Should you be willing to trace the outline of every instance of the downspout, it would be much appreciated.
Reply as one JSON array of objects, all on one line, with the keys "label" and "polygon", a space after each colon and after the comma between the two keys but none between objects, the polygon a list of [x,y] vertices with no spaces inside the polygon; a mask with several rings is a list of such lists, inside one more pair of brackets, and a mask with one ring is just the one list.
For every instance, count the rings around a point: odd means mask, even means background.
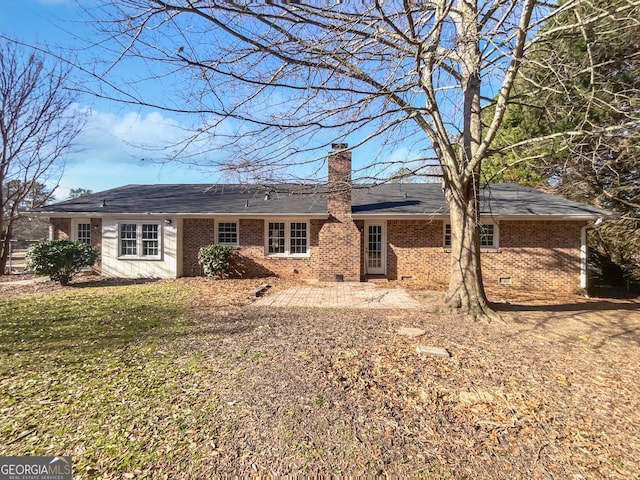
[{"label": "downspout", "polygon": [[[600,225],[604,222],[603,218],[599,217],[593,225],[586,225],[581,228],[581,236],[580,259],[580,288],[587,291],[589,285],[588,270],[588,230]],[[586,295],[588,298],[588,293]]]},{"label": "downspout", "polygon": [[581,228],[581,236],[580,259],[580,288],[586,291],[588,287],[588,254],[587,235],[587,231],[590,227],[590,225],[586,225]]}]

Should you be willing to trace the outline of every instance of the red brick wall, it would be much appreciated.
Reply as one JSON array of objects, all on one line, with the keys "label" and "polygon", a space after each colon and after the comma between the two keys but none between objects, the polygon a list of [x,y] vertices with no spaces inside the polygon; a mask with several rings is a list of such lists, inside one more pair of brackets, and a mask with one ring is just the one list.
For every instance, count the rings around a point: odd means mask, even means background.
[{"label": "red brick wall", "polygon": [[234,261],[232,267],[232,276],[241,277],[248,277],[279,276],[289,278],[316,278],[315,264],[318,245],[318,231],[322,222],[311,220],[309,227],[309,248],[311,253],[310,257],[284,257],[268,256],[265,251],[265,221],[261,219],[242,219],[239,226],[240,234],[240,247],[234,249]]},{"label": "red brick wall", "polygon": [[102,219],[100,218],[90,218],[91,230],[91,245],[99,251],[100,255],[97,264],[93,268],[94,272],[101,273],[102,261]]},{"label": "red brick wall", "polygon": [[345,281],[360,281],[362,274],[362,253],[361,233],[355,223],[349,218],[341,218],[333,217],[324,223],[319,233],[319,245],[317,259],[317,277],[323,280],[335,280],[337,275],[342,275]]},{"label": "red brick wall", "polygon": [[183,220],[183,234],[182,238],[183,252],[183,276],[199,276],[201,273],[201,268],[197,260],[197,256],[198,252],[201,247],[215,243],[215,224],[214,219],[195,219],[187,218]]},{"label": "red brick wall", "polygon": [[[499,285],[501,279],[510,279],[510,286],[503,287],[574,292],[579,289],[580,261],[580,234],[585,222],[557,221],[502,221],[499,225],[499,248],[483,250],[482,261],[485,286]],[[291,278],[319,278],[333,281],[338,273],[346,280],[361,280],[364,270],[362,221],[354,222],[347,216],[335,216],[328,220],[310,220],[310,257],[273,257],[265,255],[265,223],[263,219],[243,219],[239,221],[240,246],[234,249],[233,276],[254,277],[274,275]],[[439,220],[388,220],[387,225],[387,277],[393,280],[408,277],[426,282],[434,288],[445,288],[449,279],[450,255],[443,247],[443,222]],[[197,259],[198,248],[215,242],[215,219],[184,219],[183,224],[183,263],[185,276],[200,275]],[[71,218],[51,218],[53,239],[69,239],[71,234]],[[102,219],[92,217],[92,245],[101,249]]]},{"label": "red brick wall", "polygon": [[[49,223],[52,227],[53,236],[53,240],[72,239],[72,218],[51,218]],[[102,245],[102,218],[90,218],[87,222],[84,218],[81,223],[90,223],[91,227],[91,245],[100,250]]]},{"label": "red brick wall", "polygon": [[[579,289],[580,264],[580,231],[585,222],[555,221],[502,221],[499,225],[499,246],[497,250],[486,249],[481,253],[484,282],[487,286],[499,284],[501,278],[510,280],[510,288],[520,288],[544,290],[559,290],[573,292]],[[399,279],[405,276],[424,281],[436,288],[446,287],[449,278],[450,256],[443,248],[443,221],[394,220],[388,222],[388,245],[387,260],[388,278]]]},{"label": "red brick wall", "polygon": [[[278,257],[265,255],[265,219],[240,219],[239,224],[239,247],[232,247],[234,253],[231,268],[230,276],[250,278],[252,277],[279,276],[291,278],[317,278],[315,263],[318,244],[318,235],[322,222],[314,220],[310,221],[309,230],[309,247],[312,254],[308,257]],[[215,219],[185,219],[183,223],[183,254],[184,276],[197,276],[202,274],[197,259],[198,250],[203,246],[215,243]]]},{"label": "red brick wall", "polygon": [[102,242],[102,218],[90,218],[91,230],[91,245],[101,252]]},{"label": "red brick wall", "polygon": [[483,253],[483,276],[487,285],[497,285],[500,278],[510,278],[512,287],[554,290],[564,290],[570,292],[579,291],[580,265],[580,248],[581,228],[586,224],[582,222],[553,221],[505,221],[500,223],[500,244],[499,253]]},{"label": "red brick wall", "polygon": [[415,220],[392,220],[387,222],[387,237],[388,241],[387,260],[387,269],[388,277],[393,280],[400,279],[404,276],[409,276],[416,280],[424,281],[435,287],[446,285],[449,277],[450,256],[443,248],[443,222],[436,220],[431,221]]},{"label": "red brick wall", "polygon": [[67,218],[51,218],[50,223],[52,227],[52,240],[56,240],[71,239],[71,219]]}]

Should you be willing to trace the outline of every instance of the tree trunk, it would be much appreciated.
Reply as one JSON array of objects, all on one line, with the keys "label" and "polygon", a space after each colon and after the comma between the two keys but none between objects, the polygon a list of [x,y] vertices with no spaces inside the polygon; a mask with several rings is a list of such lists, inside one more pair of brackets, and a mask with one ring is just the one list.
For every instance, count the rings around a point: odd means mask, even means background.
[{"label": "tree trunk", "polygon": [[445,299],[446,303],[451,309],[467,315],[474,319],[492,320],[500,318],[490,307],[485,294],[482,276],[480,254],[480,224],[478,203],[479,197],[479,177],[482,156],[479,152],[482,139],[481,72],[482,57],[480,47],[481,31],[478,19],[478,0],[459,0],[457,4],[458,12],[458,20],[456,26],[459,42],[458,51],[461,61],[461,73],[460,84],[463,96],[463,128],[457,151],[458,159],[444,159],[444,166],[449,166],[444,172],[443,178],[446,198],[450,213],[451,239],[451,263],[449,287]]},{"label": "tree trunk", "polygon": [[[0,277],[6,273],[6,268],[8,260],[8,256],[10,248],[10,242],[12,235],[12,229],[11,220],[8,221],[7,229],[4,236],[0,241]],[[2,234],[1,230],[0,234]]]},{"label": "tree trunk", "polygon": [[480,255],[480,227],[477,200],[475,193],[477,186],[471,183],[461,192],[454,192],[451,188],[446,189],[445,194],[450,212],[451,238],[451,263],[449,287],[445,297],[445,303],[453,310],[469,316],[475,320],[483,320],[488,321],[501,319],[498,314],[492,310],[485,294],[482,275]]}]

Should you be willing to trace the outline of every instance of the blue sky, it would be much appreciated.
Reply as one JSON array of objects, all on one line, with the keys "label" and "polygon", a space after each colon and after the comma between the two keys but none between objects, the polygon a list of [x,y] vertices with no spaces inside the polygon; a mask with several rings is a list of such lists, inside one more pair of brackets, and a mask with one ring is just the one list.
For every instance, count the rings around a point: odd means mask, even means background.
[{"label": "blue sky", "polygon": [[[161,161],[168,155],[161,147],[169,143],[175,143],[196,126],[200,126],[200,119],[158,110],[100,99],[90,95],[79,96],[76,110],[88,120],[78,143],[78,149],[68,155],[67,163],[56,194],[58,201],[66,198],[71,188],[85,188],[95,192],[127,184],[176,183],[215,183],[235,181],[234,177],[226,177],[211,167],[207,170],[194,168],[193,164]],[[91,71],[92,62],[110,61],[101,57],[108,48],[85,49],[85,46],[96,40],[94,31],[83,8],[91,10],[97,0],[1,0],[0,5],[0,33],[30,45],[39,45],[45,50],[60,52],[64,59],[83,58],[78,62]],[[419,159],[423,154],[418,143],[393,144],[385,152],[383,162],[377,156],[380,146],[373,141],[364,146],[354,149],[354,168],[364,177],[369,174],[368,167],[382,169],[385,179],[410,158]],[[135,83],[135,88],[144,88],[145,98],[175,99],[169,89],[176,86],[164,76],[160,82]],[[147,70],[140,61],[127,59],[114,67],[118,74],[113,78],[131,78],[143,76]],[[205,164],[211,160],[223,161],[224,149],[210,148],[206,158],[200,153],[195,157]],[[301,177],[311,175],[314,170],[313,166],[302,167],[298,165],[293,173]],[[86,83],[88,89],[97,88],[86,76],[80,80]],[[346,140],[353,146],[361,139],[354,135]],[[201,142],[185,153],[192,153],[205,144]],[[223,125],[223,135],[237,130],[233,125],[226,131]],[[111,51],[115,59],[121,50],[116,47]],[[166,66],[155,64],[154,68],[161,69]]]},{"label": "blue sky", "polygon": [[[89,189],[95,192],[131,183],[196,183],[221,181],[220,177],[216,171],[202,171],[180,164],[162,163],[162,152],[153,150],[168,139],[180,137],[185,120],[163,112],[137,108],[129,105],[99,100],[87,95],[78,98],[77,110],[86,116],[87,123],[78,143],[78,149],[69,155],[56,197],[62,199],[66,198],[70,189],[79,187]],[[91,29],[84,19],[80,8],[74,0],[2,0],[0,7],[0,32],[25,43],[67,48],[77,45],[77,37],[88,38],[91,34]],[[90,5],[90,1],[83,1],[83,5]]]}]

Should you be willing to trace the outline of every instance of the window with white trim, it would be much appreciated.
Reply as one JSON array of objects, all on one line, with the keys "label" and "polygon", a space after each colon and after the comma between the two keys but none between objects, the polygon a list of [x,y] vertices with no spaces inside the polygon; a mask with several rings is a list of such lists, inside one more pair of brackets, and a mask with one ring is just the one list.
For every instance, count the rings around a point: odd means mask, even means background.
[{"label": "window with white trim", "polygon": [[[480,238],[480,244],[481,248],[498,248],[498,229],[496,224],[489,223],[481,225]],[[444,236],[443,243],[445,248],[451,248],[451,224],[444,224]]]},{"label": "window with white trim", "polygon": [[119,257],[148,258],[152,258],[156,259],[160,258],[160,223],[152,222],[121,222],[118,226],[118,249]]},{"label": "window with white trim", "polygon": [[239,245],[239,236],[238,221],[226,221],[224,222],[217,222],[216,226],[217,230],[216,237],[217,241],[216,243],[220,245],[235,246]]},{"label": "window with white trim", "polygon": [[488,224],[484,225],[481,225],[480,240],[480,246],[486,248],[495,248],[497,245],[497,241],[496,230],[494,224]]},{"label": "window with white trim", "polygon": [[308,242],[307,223],[301,222],[294,222],[290,224],[290,239],[289,243],[290,247],[290,252],[292,255],[299,254],[306,254],[308,250]]},{"label": "window with white trim", "polygon": [[83,243],[91,246],[91,223],[85,223],[77,222],[75,229],[75,241]]},{"label": "window with white trim", "polygon": [[159,233],[160,229],[158,224],[142,224],[142,256],[148,257],[152,256],[153,257],[159,256]]},{"label": "window with white trim", "polygon": [[267,241],[266,250],[268,255],[279,256],[307,256],[309,253],[309,226],[308,222],[291,221],[277,221],[275,222],[267,222]]},{"label": "window with white trim", "polygon": [[451,225],[449,224],[445,224],[444,229],[444,247],[446,248],[450,248],[451,246]]}]

